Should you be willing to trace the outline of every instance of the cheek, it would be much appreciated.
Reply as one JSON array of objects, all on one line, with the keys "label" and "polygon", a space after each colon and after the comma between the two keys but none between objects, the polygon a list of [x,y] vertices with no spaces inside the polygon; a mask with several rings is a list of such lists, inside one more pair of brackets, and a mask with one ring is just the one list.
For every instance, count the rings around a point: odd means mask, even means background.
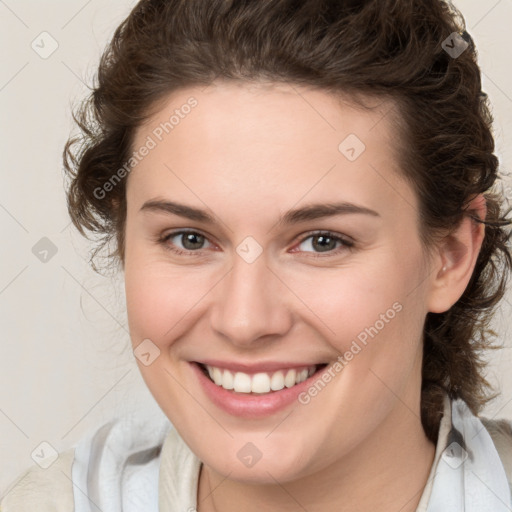
[{"label": "cheek", "polygon": [[143,339],[148,338],[162,349],[172,344],[175,340],[185,333],[186,328],[201,312],[202,305],[201,300],[209,290],[213,288],[217,277],[197,268],[173,266],[161,261],[155,261],[147,256],[134,254],[127,254],[125,269],[125,286],[128,322],[133,345],[137,345]]},{"label": "cheek", "polygon": [[176,282],[171,282],[168,277],[156,275],[152,272],[145,272],[141,269],[134,269],[128,268],[125,275],[125,281],[127,312],[132,342],[136,343],[138,338],[149,338],[156,344],[160,346],[165,337],[165,333],[169,331],[177,321],[183,306],[187,301]]},{"label": "cheek", "polygon": [[143,236],[134,226],[127,222],[125,246],[125,261],[124,272],[126,303],[129,328],[133,346],[148,338],[159,347],[163,349],[163,341],[169,331],[183,314],[182,311],[189,301],[188,297],[191,293],[191,288],[184,286],[183,277],[177,270],[172,271],[172,267],[164,265],[162,255],[158,253],[143,240]]},{"label": "cheek", "polygon": [[420,285],[424,279],[421,252],[420,248],[411,247],[406,255],[384,254],[363,265],[355,265],[351,268],[346,268],[297,277],[291,286],[315,314],[312,318],[316,330],[324,333],[325,338],[336,352],[338,365],[333,369],[336,375],[344,374],[343,378],[338,381],[347,395],[358,395],[363,404],[366,397],[373,396],[377,402],[383,393],[389,393],[384,382],[392,389],[398,392],[404,387],[412,369],[418,364],[418,356],[421,351],[422,330],[426,313],[424,287]]},{"label": "cheek", "polygon": [[[345,268],[331,269],[317,269],[302,273],[289,271],[282,278],[298,298],[297,305],[303,309],[319,330],[325,333],[326,338],[337,344],[340,350],[345,349],[347,341],[359,337],[363,340],[366,332],[375,325],[379,331],[404,321],[409,322],[408,315],[401,314],[405,309],[412,314],[414,309],[417,315],[422,315],[424,308],[418,295],[413,292],[422,278],[419,271],[419,265],[397,260],[394,255],[384,255],[379,258],[370,258],[363,264],[356,263]],[[418,261],[412,254],[410,259]]]}]

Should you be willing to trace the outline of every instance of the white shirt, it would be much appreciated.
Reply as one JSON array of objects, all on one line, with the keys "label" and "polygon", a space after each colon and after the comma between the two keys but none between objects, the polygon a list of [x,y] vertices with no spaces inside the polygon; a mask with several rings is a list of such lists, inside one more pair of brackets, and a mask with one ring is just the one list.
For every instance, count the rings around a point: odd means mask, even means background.
[{"label": "white shirt", "polygon": [[[76,512],[89,512],[98,508],[103,512],[195,512],[197,505],[197,490],[201,462],[185,443],[165,416],[141,421],[134,416],[128,416],[107,424],[77,446],[72,469],[73,491]],[[440,427],[434,462],[416,512],[510,512],[512,508],[512,497],[505,470],[489,433],[480,421],[461,400],[452,402],[445,396],[444,413]]]},{"label": "white shirt", "polygon": [[[61,453],[56,461],[46,470],[34,465],[9,488],[0,502],[0,512],[109,512],[196,512],[198,480],[201,462],[188,447],[163,413],[158,411],[155,416],[142,418],[138,415],[125,416],[102,426],[72,449]],[[503,512],[512,510],[512,422],[504,420],[489,420],[476,418],[461,400],[451,402],[445,396],[444,411],[440,426],[434,461],[416,512]]]}]

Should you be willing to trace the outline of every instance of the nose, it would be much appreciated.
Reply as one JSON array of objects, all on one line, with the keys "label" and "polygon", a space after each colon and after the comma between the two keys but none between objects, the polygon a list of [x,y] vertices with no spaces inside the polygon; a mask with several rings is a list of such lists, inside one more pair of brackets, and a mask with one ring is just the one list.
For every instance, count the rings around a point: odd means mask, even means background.
[{"label": "nose", "polygon": [[292,327],[292,314],[290,305],[287,299],[292,295],[275,270],[268,267],[263,253],[254,262],[248,263],[242,258],[235,254],[232,268],[216,288],[216,292],[211,314],[211,325],[217,334],[227,339],[234,345],[247,348],[254,345],[263,338],[268,341],[284,335]]}]

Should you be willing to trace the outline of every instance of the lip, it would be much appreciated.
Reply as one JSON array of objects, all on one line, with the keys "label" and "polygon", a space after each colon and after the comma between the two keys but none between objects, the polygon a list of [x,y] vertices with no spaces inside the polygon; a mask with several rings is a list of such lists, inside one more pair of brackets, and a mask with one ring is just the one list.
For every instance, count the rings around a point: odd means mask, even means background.
[{"label": "lip", "polygon": [[229,370],[233,372],[243,372],[251,375],[256,373],[265,372],[274,372],[279,370],[296,369],[304,369],[316,365],[325,364],[325,361],[321,362],[300,362],[296,363],[290,362],[279,362],[273,361],[265,362],[261,362],[254,364],[250,364],[216,360],[212,359],[199,361],[198,362],[206,366],[207,365]]},{"label": "lip", "polygon": [[[283,388],[282,390],[260,395],[245,393],[239,393],[232,390],[227,390],[217,385],[206,376],[200,366],[197,362],[189,362],[190,366],[197,377],[203,390],[207,396],[217,407],[231,415],[247,419],[265,418],[284,409],[293,403],[298,401],[299,394],[303,392],[329,368],[330,364],[319,370],[304,381],[289,388]],[[298,366],[291,366],[295,368]]]}]

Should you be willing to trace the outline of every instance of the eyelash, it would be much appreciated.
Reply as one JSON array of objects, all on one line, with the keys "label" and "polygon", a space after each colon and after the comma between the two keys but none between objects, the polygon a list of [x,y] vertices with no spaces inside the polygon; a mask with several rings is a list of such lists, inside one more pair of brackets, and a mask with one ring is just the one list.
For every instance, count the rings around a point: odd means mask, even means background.
[{"label": "eyelash", "polygon": [[[337,242],[341,242],[342,246],[337,249],[323,253],[311,253],[313,257],[317,258],[326,257],[337,255],[341,250],[353,248],[354,242],[346,238],[340,236],[330,231],[316,231],[309,233],[299,241],[297,245],[301,245],[306,240],[312,237],[319,236],[324,236],[333,239]],[[202,250],[193,251],[189,250],[183,250],[169,245],[168,240],[177,236],[177,235],[192,234],[196,234],[208,239],[207,237],[198,231],[190,230],[178,230],[180,231],[175,231],[158,238],[157,242],[163,246],[167,250],[179,255],[187,255],[195,257],[199,257],[202,256]]]}]

